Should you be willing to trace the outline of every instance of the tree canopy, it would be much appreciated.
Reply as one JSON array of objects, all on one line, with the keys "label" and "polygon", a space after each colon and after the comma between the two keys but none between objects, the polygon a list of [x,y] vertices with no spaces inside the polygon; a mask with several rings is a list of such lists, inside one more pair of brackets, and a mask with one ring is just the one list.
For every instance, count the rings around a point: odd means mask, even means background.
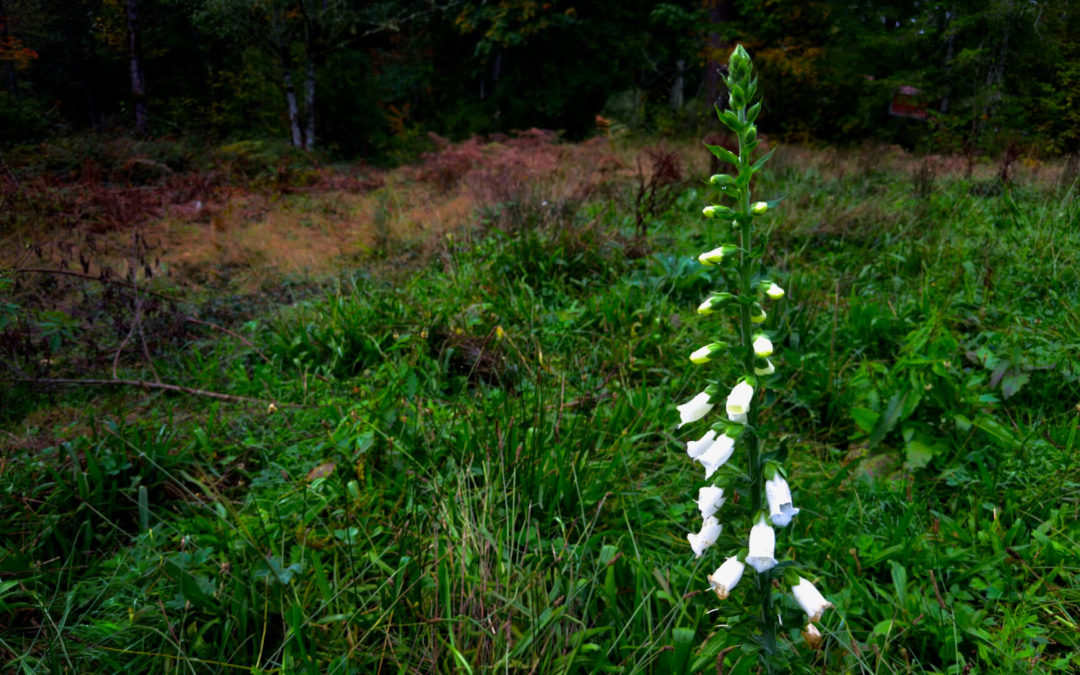
[{"label": "tree canopy", "polygon": [[715,71],[730,47],[741,41],[753,55],[762,75],[768,133],[801,141],[850,142],[871,138],[944,152],[1025,142],[1048,153],[1080,150],[1080,115],[1075,104],[1080,81],[1080,8],[1067,0],[959,0],[898,3],[885,0],[681,0],[659,3],[636,0],[378,0],[0,0],[0,143],[22,142],[73,129],[129,130],[142,135],[184,134],[214,139],[280,137],[297,146],[348,158],[406,156],[424,145],[429,131],[452,137],[534,127],[554,128],[575,139],[594,133],[597,116],[660,133],[709,130],[715,125],[710,98],[718,96]]}]

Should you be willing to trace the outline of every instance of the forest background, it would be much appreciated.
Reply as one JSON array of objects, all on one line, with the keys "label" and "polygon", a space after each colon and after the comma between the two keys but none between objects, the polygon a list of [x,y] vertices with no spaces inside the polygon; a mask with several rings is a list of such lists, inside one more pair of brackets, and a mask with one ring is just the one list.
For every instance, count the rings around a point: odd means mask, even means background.
[{"label": "forest background", "polygon": [[[775,154],[753,182],[754,199],[785,198],[760,219],[766,272],[787,290],[762,325],[778,349],[761,416],[788,465],[799,517],[779,535],[777,554],[798,564],[831,602],[816,649],[803,645],[803,612],[780,590],[782,656],[794,673],[989,675],[1080,672],[1080,111],[1080,3],[1067,1],[799,2],[346,2],[342,0],[0,0],[0,673],[197,673],[757,673],[758,656],[739,628],[755,611],[742,587],[722,602],[705,585],[722,552],[742,545],[737,491],[725,507],[723,540],[699,560],[687,545],[701,473],[684,453],[701,430],[677,429],[677,408],[713,377],[727,388],[743,374],[726,359],[695,370],[686,355],[728,333],[723,320],[701,321],[696,309],[718,280],[696,257],[731,237],[725,222],[702,217],[702,206],[721,199],[702,138],[720,130],[711,103],[725,98],[716,73],[737,41],[749,48],[760,76],[762,135]],[[736,454],[722,472],[737,482],[745,456]]]},{"label": "forest background", "polygon": [[[0,143],[27,142],[70,130],[91,129],[226,140],[274,137],[339,158],[395,163],[431,149],[427,131],[457,140],[470,135],[536,127],[560,130],[571,141],[593,134],[598,113],[613,123],[665,135],[715,127],[709,102],[718,98],[716,68],[737,40],[755,55],[767,108],[762,131],[788,141],[843,143],[871,139],[934,152],[999,152],[1015,142],[1028,154],[1070,153],[1080,148],[1080,9],[1068,0],[915,2],[818,0],[690,0],[662,4],[637,0],[463,2],[311,0],[0,0]],[[889,115],[900,87],[916,87],[914,106],[927,111],[925,120]]]}]

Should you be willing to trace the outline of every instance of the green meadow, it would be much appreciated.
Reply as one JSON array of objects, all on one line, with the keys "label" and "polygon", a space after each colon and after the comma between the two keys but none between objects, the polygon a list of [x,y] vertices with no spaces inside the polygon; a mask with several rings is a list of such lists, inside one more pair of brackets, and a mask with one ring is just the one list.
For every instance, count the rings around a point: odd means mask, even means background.
[{"label": "green meadow", "polygon": [[[0,348],[5,365],[0,403],[0,671],[7,673],[757,673],[757,665],[726,627],[754,609],[738,591],[720,602],[705,579],[723,558],[714,548],[696,561],[685,538],[695,526],[700,470],[688,458],[676,408],[712,380],[728,388],[739,374],[726,361],[695,367],[686,356],[723,330],[694,311],[713,283],[695,257],[730,235],[700,212],[709,199],[704,151],[689,143],[641,155],[624,140],[570,146],[535,137],[512,161],[492,146],[453,145],[421,166],[388,172],[366,184],[310,190],[327,176],[289,166],[228,193],[234,207],[171,229],[178,246],[218,233],[214,257],[190,263],[155,261],[155,234],[125,248],[128,264],[80,264],[75,248],[46,264],[27,253],[0,268]],[[768,228],[767,269],[788,293],[769,309],[778,381],[762,414],[771,442],[783,447],[799,517],[778,534],[778,552],[807,566],[830,602],[820,650],[807,649],[795,624],[779,635],[793,673],[1070,673],[1080,671],[1080,223],[1075,170],[1035,161],[1003,172],[987,159],[966,167],[886,149],[814,150],[782,145],[754,186],[755,195],[785,200],[760,220]],[[294,253],[316,239],[334,265],[257,274],[280,258],[271,250],[230,257],[259,226],[276,214],[275,246]],[[27,233],[61,192],[14,199],[13,227]],[[371,226],[335,239],[336,223],[366,218]]]}]

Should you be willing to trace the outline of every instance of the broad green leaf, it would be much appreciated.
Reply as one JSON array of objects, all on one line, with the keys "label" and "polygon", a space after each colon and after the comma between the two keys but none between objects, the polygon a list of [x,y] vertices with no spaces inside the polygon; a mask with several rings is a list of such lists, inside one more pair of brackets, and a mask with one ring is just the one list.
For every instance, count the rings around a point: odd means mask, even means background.
[{"label": "broad green leaf", "polygon": [[733,153],[719,145],[714,145],[706,144],[706,147],[718,158],[734,165],[739,166],[739,158]]},{"label": "broad green leaf", "polygon": [[932,447],[927,445],[919,440],[914,439],[906,443],[905,447],[906,459],[905,465],[910,469],[914,470],[922,468],[928,465],[933,458],[935,453]]}]

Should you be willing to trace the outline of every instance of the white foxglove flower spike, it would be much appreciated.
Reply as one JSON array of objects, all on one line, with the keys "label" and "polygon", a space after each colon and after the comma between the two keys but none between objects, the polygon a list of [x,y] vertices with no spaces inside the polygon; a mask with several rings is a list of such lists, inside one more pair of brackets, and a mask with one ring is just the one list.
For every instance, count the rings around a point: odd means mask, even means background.
[{"label": "white foxglove flower spike", "polygon": [[749,553],[744,561],[760,573],[765,572],[778,564],[775,558],[775,532],[762,515],[751,529],[749,541]]},{"label": "white foxglove flower spike", "polygon": [[690,458],[694,459],[698,457],[711,447],[716,438],[717,432],[714,430],[709,430],[702,438],[697,441],[691,441],[687,443],[687,452]]},{"label": "white foxglove flower spike", "polygon": [[752,345],[755,355],[759,357],[764,358],[771,356],[773,352],[773,345],[770,339],[763,334],[759,334],[754,337]]},{"label": "white foxglove flower spike", "polygon": [[825,609],[832,607],[832,603],[828,602],[812,583],[799,576],[797,585],[792,587],[792,593],[796,601],[808,616],[811,622],[819,622]]},{"label": "white foxglove flower spike", "polygon": [[778,471],[773,478],[765,483],[766,496],[770,511],[770,521],[779,528],[787,526],[795,515],[799,512],[798,508],[793,507],[791,491],[788,484],[783,476]]},{"label": "white foxglove flower spike", "polygon": [[734,451],[735,440],[722,433],[711,446],[695,460],[702,464],[706,472],[705,478],[707,480],[722,466],[729,460]]},{"label": "white foxglove flower spike", "polygon": [[700,487],[697,501],[699,510],[703,519],[713,516],[716,513],[726,500],[723,488],[712,486]]},{"label": "white foxglove flower spike", "polygon": [[711,394],[707,391],[703,391],[686,403],[678,406],[681,420],[679,426],[680,428],[684,425],[698,420],[705,416],[714,406],[710,402]]},{"label": "white foxglove flower spike", "polygon": [[726,559],[724,563],[712,574],[708,576],[708,580],[712,589],[715,591],[720,600],[725,600],[737,584],[741,578],[745,569],[745,564],[733,556]]},{"label": "white foxglove flower spike", "polygon": [[700,558],[706,549],[714,544],[721,533],[722,527],[718,520],[713,516],[705,518],[700,532],[687,534],[687,538],[695,554],[695,558]]}]

